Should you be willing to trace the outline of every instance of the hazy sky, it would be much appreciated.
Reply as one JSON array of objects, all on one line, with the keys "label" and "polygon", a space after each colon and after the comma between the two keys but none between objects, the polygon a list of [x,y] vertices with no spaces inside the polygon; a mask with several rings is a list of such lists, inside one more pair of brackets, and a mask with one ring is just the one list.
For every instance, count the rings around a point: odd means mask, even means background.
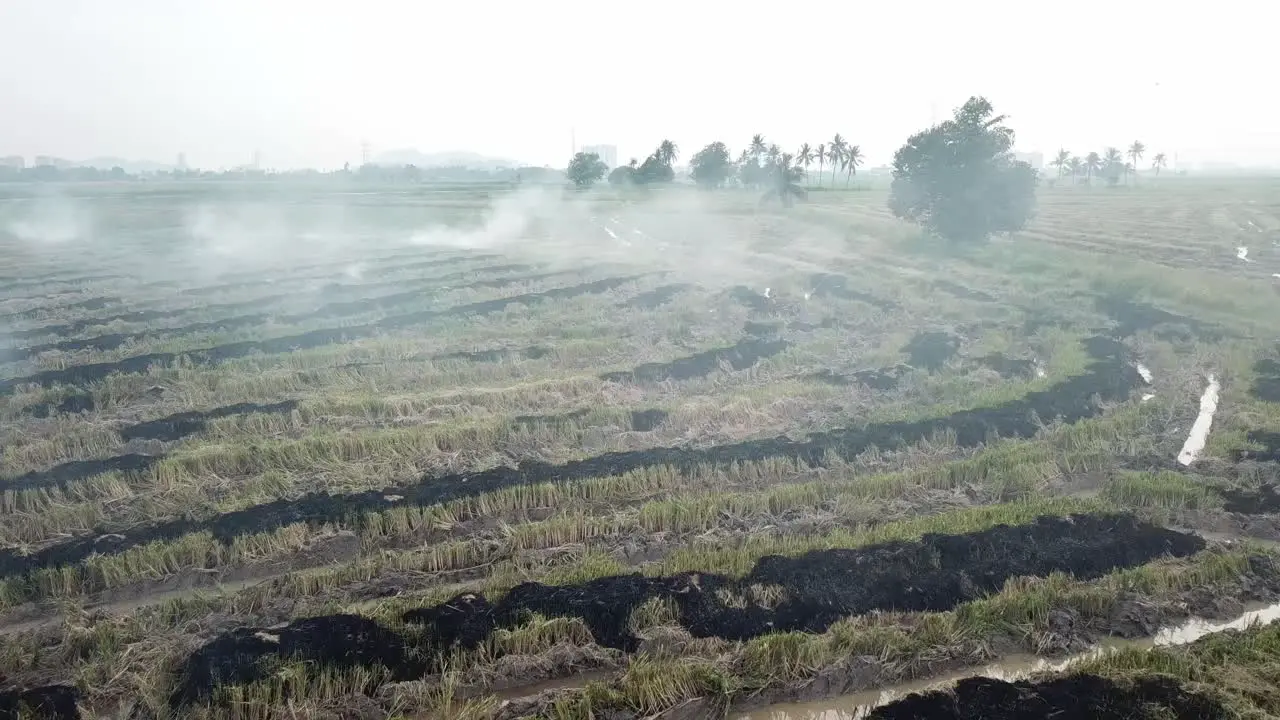
[{"label": "hazy sky", "polygon": [[81,160],[98,154],[171,162],[183,151],[194,166],[215,167],[246,163],[259,148],[268,167],[334,166],[359,161],[362,138],[377,151],[413,146],[425,151],[468,150],[539,164],[565,164],[573,126],[579,143],[618,144],[620,158],[644,155],[665,136],[675,140],[686,156],[709,141],[724,140],[736,154],[757,131],[791,151],[804,140],[816,144],[839,132],[861,146],[871,165],[887,162],[906,136],[974,94],[985,94],[1012,119],[1021,149],[1052,152],[1062,145],[1078,153],[1142,139],[1150,150],[1189,159],[1280,164],[1280,101],[1272,88],[1273,41],[1280,8],[1255,0],[1179,3],[1118,0],[955,2],[823,2],[749,3],[703,0],[629,2],[332,0],[0,0],[0,154],[47,154]]}]

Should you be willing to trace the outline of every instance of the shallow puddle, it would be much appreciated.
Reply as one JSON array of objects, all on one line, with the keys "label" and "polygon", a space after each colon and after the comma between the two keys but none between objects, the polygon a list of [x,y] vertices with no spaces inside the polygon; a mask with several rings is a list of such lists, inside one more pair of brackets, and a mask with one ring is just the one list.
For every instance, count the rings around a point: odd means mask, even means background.
[{"label": "shallow puddle", "polygon": [[1243,629],[1254,623],[1267,624],[1280,618],[1280,603],[1253,608],[1234,620],[1218,622],[1196,619],[1158,632],[1154,637],[1137,640],[1107,639],[1092,650],[1060,660],[1053,661],[1030,655],[1020,655],[1003,658],[998,662],[953,673],[813,702],[777,704],[750,712],[731,714],[733,720],[859,720],[866,717],[874,708],[899,699],[911,693],[946,687],[964,678],[981,676],[1010,681],[1041,671],[1059,671],[1074,663],[1123,648],[1142,648],[1187,644],[1209,634],[1230,629]]},{"label": "shallow puddle", "polygon": [[1200,452],[1204,449],[1218,403],[1220,385],[1214,375],[1210,374],[1208,378],[1208,384],[1201,398],[1199,414],[1177,459],[1179,463],[1185,466],[1191,465],[1198,457]]}]

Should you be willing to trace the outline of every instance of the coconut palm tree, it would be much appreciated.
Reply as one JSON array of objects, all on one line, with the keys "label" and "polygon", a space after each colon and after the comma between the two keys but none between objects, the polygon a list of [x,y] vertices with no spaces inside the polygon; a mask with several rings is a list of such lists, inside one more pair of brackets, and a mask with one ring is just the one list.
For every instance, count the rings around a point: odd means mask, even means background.
[{"label": "coconut palm tree", "polygon": [[815,155],[820,167],[819,174],[818,186],[821,187],[824,165],[827,158],[826,150],[826,146],[824,143],[820,143],[815,150]]},{"label": "coconut palm tree", "polygon": [[782,153],[781,148],[776,144],[771,144],[766,152],[766,157],[768,162],[773,163],[779,158]]},{"label": "coconut palm tree", "polygon": [[1057,168],[1057,175],[1059,178],[1063,175],[1071,156],[1070,152],[1064,149],[1060,149],[1054,159],[1049,164]]},{"label": "coconut palm tree", "polygon": [[1137,179],[1137,170],[1138,164],[1145,152],[1145,145],[1139,141],[1135,140],[1129,148],[1127,153],[1131,159],[1131,163],[1136,183]]},{"label": "coconut palm tree", "polygon": [[838,132],[832,140],[828,149],[828,159],[833,166],[833,188],[835,180],[836,165],[842,161],[844,157],[847,144],[844,138]]},{"label": "coconut palm tree", "polygon": [[1126,170],[1122,154],[1116,147],[1109,147],[1104,150],[1104,155],[1102,159],[1103,164],[1103,168],[1108,174],[1108,181],[1114,183],[1117,176]]},{"label": "coconut palm tree", "polygon": [[1078,156],[1072,156],[1068,161],[1066,165],[1070,172],[1073,186],[1075,184],[1079,173],[1084,166],[1084,161]]},{"label": "coconut palm tree", "polygon": [[760,200],[763,205],[776,197],[784,207],[791,207],[795,199],[803,199],[807,197],[805,189],[800,185],[804,177],[804,170],[795,163],[792,155],[783,153],[768,166],[769,178],[769,188]]},{"label": "coconut palm tree", "polygon": [[1152,168],[1153,168],[1157,177],[1158,177],[1162,168],[1166,167],[1167,163],[1167,159],[1165,153],[1157,153],[1153,158]]},{"label": "coconut palm tree", "polygon": [[655,154],[659,161],[670,168],[678,156],[678,147],[674,142],[664,139],[659,146]]},{"label": "coconut palm tree", "polygon": [[807,175],[808,170],[814,159],[813,150],[808,143],[803,143],[797,154],[796,159],[799,164],[803,167]]},{"label": "coconut palm tree", "polygon": [[848,172],[846,182],[846,186],[848,189],[852,176],[856,175],[856,167],[864,163],[864,158],[860,151],[860,146],[856,145],[851,145],[846,148],[844,160]]},{"label": "coconut palm tree", "polygon": [[764,154],[767,148],[766,143],[762,134],[754,134],[749,147],[749,151],[752,156],[758,158]]},{"label": "coconut palm tree", "polygon": [[1090,152],[1086,157],[1084,161],[1087,182],[1091,183],[1092,176],[1102,169],[1102,159],[1097,152]]}]

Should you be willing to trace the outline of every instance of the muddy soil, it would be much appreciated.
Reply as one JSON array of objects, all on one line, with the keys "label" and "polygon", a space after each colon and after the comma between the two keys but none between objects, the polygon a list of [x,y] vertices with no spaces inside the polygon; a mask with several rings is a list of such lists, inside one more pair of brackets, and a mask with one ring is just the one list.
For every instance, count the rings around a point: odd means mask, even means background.
[{"label": "muddy soil", "polygon": [[761,293],[744,286],[735,286],[726,292],[726,296],[757,313],[767,313],[774,309],[773,302]]},{"label": "muddy soil", "polygon": [[48,417],[55,411],[66,414],[76,414],[86,412],[91,412],[95,409],[96,405],[92,395],[87,393],[73,393],[57,403],[49,402],[39,403],[25,408],[24,412],[34,417],[42,419]]},{"label": "muddy soil", "polygon": [[75,688],[67,685],[50,685],[26,690],[0,690],[0,719],[30,720],[79,720],[81,716],[77,704],[80,692]]},{"label": "muddy soil", "polygon": [[926,369],[932,372],[941,369],[951,357],[955,355],[960,345],[960,338],[952,334],[943,332],[923,332],[915,335],[900,351],[909,355],[908,363],[913,367]]},{"label": "muddy soil", "polygon": [[43,471],[33,471],[11,479],[0,479],[0,492],[59,486],[63,487],[88,477],[114,471],[125,472],[142,472],[161,460],[162,456],[146,455],[131,453],[98,460],[84,460],[70,461]]},{"label": "muddy soil", "polygon": [[849,460],[874,446],[889,451],[924,440],[948,429],[954,432],[957,447],[980,447],[994,434],[1004,438],[1032,437],[1044,423],[1059,419],[1069,424],[1102,412],[1094,397],[1105,403],[1122,402],[1144,382],[1126,358],[1123,344],[1096,336],[1085,341],[1086,349],[1094,359],[1087,372],[1001,405],[966,410],[941,417],[908,422],[902,421],[816,433],[801,441],[780,437],[701,448],[669,447],[607,453],[587,459],[556,465],[532,460],[479,472],[427,477],[418,482],[378,490],[338,495],[311,492],[293,500],[283,499],[210,518],[169,520],[142,527],[97,529],[92,533],[26,555],[14,550],[0,550],[0,578],[78,561],[95,552],[110,554],[156,540],[170,540],[189,533],[208,531],[225,543],[242,534],[264,532],[300,521],[315,524],[348,522],[361,513],[385,510],[408,504],[424,506],[487,493],[518,484],[573,481],[593,477],[615,475],[653,465],[670,465],[680,470],[775,458],[792,458],[819,467],[829,451]]},{"label": "muddy soil", "polygon": [[1034,360],[1017,358],[1012,358],[1000,353],[992,353],[975,359],[975,363],[992,370],[1004,378],[1029,378],[1035,375],[1036,364]]},{"label": "muddy soil", "polygon": [[1261,486],[1256,490],[1249,490],[1229,488],[1225,488],[1218,490],[1224,500],[1223,509],[1229,512],[1253,515],[1270,514],[1280,512],[1280,493],[1274,485],[1266,484]]},{"label": "muddy soil", "polygon": [[978,677],[962,680],[952,689],[913,694],[873,710],[868,716],[869,720],[1026,720],[1033,718],[1051,718],[1062,720],[1203,720],[1234,717],[1233,713],[1212,698],[1185,689],[1172,678],[1160,676],[1140,677],[1124,682],[1092,675],[1077,674],[1040,682],[1022,681],[1014,682]]},{"label": "muddy soil", "polygon": [[661,286],[649,291],[640,293],[620,304],[620,306],[643,309],[655,309],[665,304],[681,293],[693,289],[693,285],[685,283],[678,283]]},{"label": "muddy soil", "polygon": [[680,381],[705,376],[720,369],[725,362],[735,371],[743,370],[754,366],[759,360],[771,357],[785,350],[790,345],[786,340],[742,339],[733,346],[709,350],[665,363],[648,363],[640,365],[632,370],[607,373],[598,376],[603,380],[611,382],[647,382],[651,383],[672,380]]},{"label": "muddy soil", "polygon": [[172,441],[203,431],[210,420],[238,415],[255,414],[288,414],[297,408],[298,403],[295,399],[271,404],[239,403],[206,411],[194,411],[178,413],[155,420],[135,424],[120,430],[121,437],[126,441],[141,439]]},{"label": "muddy soil", "polygon": [[1254,430],[1248,433],[1247,438],[1250,443],[1258,444],[1263,446],[1262,450],[1241,449],[1233,451],[1232,456],[1233,460],[1237,462],[1248,460],[1260,462],[1280,462],[1280,433],[1270,431]]},{"label": "muddy soil", "polygon": [[169,364],[182,355],[194,364],[212,364],[257,353],[270,354],[284,353],[370,337],[380,332],[415,326],[440,317],[476,315],[502,311],[511,304],[530,304],[587,294],[607,292],[644,276],[638,275],[607,279],[535,293],[467,304],[437,311],[423,311],[384,318],[376,322],[363,325],[318,329],[290,336],[231,343],[183,353],[153,353],[127,358],[119,361],[81,365],[64,369],[43,371],[29,376],[0,380],[0,395],[11,395],[20,385],[33,384],[49,387],[58,384],[83,384],[100,380],[114,373],[144,373],[152,364]]},{"label": "muddy soil", "polygon": [[1096,299],[1098,309],[1116,322],[1113,331],[1117,336],[1128,337],[1145,330],[1156,330],[1157,338],[1167,341],[1186,341],[1197,339],[1216,343],[1226,337],[1226,333],[1216,326],[1190,317],[1172,313],[1148,304],[1117,296],[1111,296]]},{"label": "muddy soil", "polygon": [[1000,589],[1011,577],[1066,572],[1084,580],[1165,556],[1186,557],[1206,547],[1203,539],[1144,523],[1129,515],[1078,515],[1067,517],[1043,517],[1027,526],[998,526],[967,535],[926,535],[918,541],[809,552],[796,557],[768,556],[760,558],[751,572],[739,579],[708,573],[688,572],[666,577],[645,577],[639,573],[601,578],[574,585],[550,586],[530,581],[514,587],[495,604],[475,593],[464,593],[438,605],[407,611],[401,619],[414,628],[400,635],[368,618],[352,615],[321,616],[295,621],[282,628],[243,628],[221,635],[192,654],[185,664],[171,703],[176,707],[209,696],[218,683],[252,681],[265,672],[262,660],[276,656],[347,667],[382,664],[400,681],[422,677],[457,648],[475,648],[497,629],[517,626],[533,615],[582,618],[598,645],[633,653],[641,642],[629,630],[629,615],[645,601],[658,597],[674,604],[680,625],[694,636],[742,640],[778,631],[823,632],[841,618],[877,610],[942,611]]},{"label": "muddy soil", "polygon": [[744,322],[742,330],[744,335],[756,337],[772,337],[776,336],[782,327],[780,323],[774,322],[758,322],[749,320]]},{"label": "muddy soil", "polygon": [[1251,392],[1253,397],[1268,402],[1280,403],[1280,361],[1273,359],[1261,359],[1255,363],[1253,369],[1256,376]]},{"label": "muddy soil", "polygon": [[850,374],[839,374],[826,369],[807,375],[809,379],[833,385],[846,386],[856,384],[860,384],[874,390],[885,391],[896,389],[904,375],[912,371],[912,367],[900,364],[882,368],[861,370]]},{"label": "muddy soil", "polygon": [[553,354],[554,350],[544,346],[532,346],[524,348],[505,348],[477,351],[461,351],[438,354],[431,357],[432,362],[444,362],[459,361],[479,363],[494,363],[509,359],[529,359],[534,360],[544,358]]},{"label": "muddy soil", "polygon": [[0,362],[12,362],[30,359],[47,352],[107,351],[116,349],[129,343],[159,336],[170,336],[179,337],[184,335],[209,331],[227,330],[258,325],[268,321],[269,315],[262,313],[256,313],[206,322],[195,323],[173,328],[157,328],[139,332],[110,334],[90,338],[66,340],[23,348],[0,350]]},{"label": "muddy soil", "polygon": [[856,300],[886,310],[893,310],[899,307],[898,303],[888,299],[880,298],[872,294],[852,289],[848,287],[849,278],[842,276],[824,273],[818,273],[810,277],[811,292],[814,297],[833,297]]},{"label": "muddy soil", "polygon": [[[49,325],[13,332],[10,336],[16,339],[27,339],[48,336],[63,336],[76,334],[87,328],[111,324],[116,322],[133,323],[146,322],[189,314],[197,308],[184,307],[167,310],[148,310],[134,311],[101,318],[87,318],[68,323],[56,325]],[[291,294],[278,294],[269,296],[259,297],[252,300],[202,306],[198,309],[203,312],[219,313],[249,309],[254,309],[289,298]]]},{"label": "muddy soil", "polygon": [[640,411],[633,411],[630,415],[631,430],[642,432],[649,432],[655,430],[667,419],[669,415],[666,411],[659,409],[649,409]]},{"label": "muddy soil", "polygon": [[589,410],[584,408],[565,413],[550,415],[522,415],[513,417],[512,422],[515,426],[528,428],[551,427],[564,427],[575,423],[588,415]]},{"label": "muddy soil", "polygon": [[[83,310],[94,311],[102,309],[109,305],[123,303],[124,299],[117,297],[95,297],[76,302],[59,305],[51,305],[35,307],[26,310],[0,314],[0,320],[8,322],[34,319],[46,314],[57,315],[69,310]],[[8,337],[15,338],[21,337],[19,332],[8,333]]]}]

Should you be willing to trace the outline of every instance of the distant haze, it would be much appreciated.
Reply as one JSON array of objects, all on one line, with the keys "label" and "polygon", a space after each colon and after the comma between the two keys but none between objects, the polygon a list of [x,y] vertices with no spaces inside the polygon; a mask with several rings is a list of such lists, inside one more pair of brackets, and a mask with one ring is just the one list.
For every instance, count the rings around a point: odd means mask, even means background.
[{"label": "distant haze", "polygon": [[1012,118],[1021,149],[1052,153],[1063,146],[1079,154],[1141,140],[1148,149],[1182,161],[1280,165],[1280,107],[1264,72],[1279,10],[1265,3],[1229,0],[1208,5],[1086,0],[1069,3],[797,3],[751,6],[723,1],[608,4],[564,1],[455,3],[209,0],[7,0],[0,3],[0,155],[48,155],[80,160],[100,155],[173,164],[182,152],[193,167],[216,168],[247,164],[259,150],[265,167],[332,167],[360,163],[364,139],[375,156],[403,147],[429,153],[464,151],[531,164],[564,165],[575,142],[617,144],[620,160],[646,154],[666,136],[680,145],[683,160],[708,141],[723,140],[736,152],[757,132],[788,150],[840,133],[863,148],[869,166],[885,163],[908,134],[945,115],[971,94],[984,94]]}]

